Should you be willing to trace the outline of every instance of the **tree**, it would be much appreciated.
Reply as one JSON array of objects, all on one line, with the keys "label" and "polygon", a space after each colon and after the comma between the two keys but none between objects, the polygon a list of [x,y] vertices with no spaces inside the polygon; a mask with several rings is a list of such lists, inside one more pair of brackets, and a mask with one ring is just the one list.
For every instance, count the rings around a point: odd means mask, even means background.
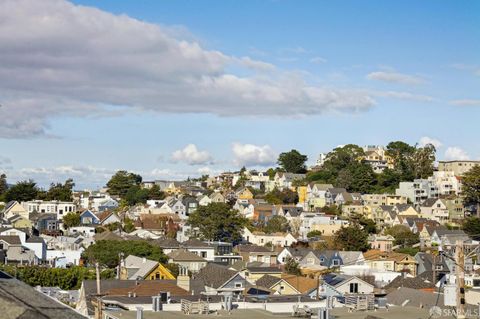
[{"label": "tree", "polygon": [[270,192],[265,195],[265,201],[266,201],[271,204],[275,205],[288,204],[294,204],[298,203],[299,198],[298,197],[298,193],[293,191],[289,189],[285,189],[281,191],[279,189],[275,188]]},{"label": "tree", "polygon": [[271,218],[268,221],[264,229],[265,232],[268,233],[284,232],[288,231],[289,227],[289,222],[284,216],[276,215]]},{"label": "tree", "polygon": [[238,242],[241,238],[241,233],[248,222],[246,218],[240,215],[237,210],[232,209],[228,204],[222,203],[211,203],[205,206],[201,206],[189,216],[187,223],[189,225],[193,228],[198,228],[200,237],[207,240],[217,241]]},{"label": "tree", "polygon": [[8,186],[6,178],[7,178],[5,174],[0,174],[0,201],[2,201],[2,198],[3,196],[6,192],[8,188]]},{"label": "tree", "polygon": [[63,185],[60,183],[54,184],[53,182],[50,186],[50,188],[48,191],[45,195],[45,200],[71,201],[72,199],[72,194],[73,188],[75,184],[72,179],[67,179]]},{"label": "tree", "polygon": [[464,205],[476,205],[477,209],[477,216],[480,216],[480,165],[476,165],[463,175],[462,180],[462,193],[464,197]]},{"label": "tree", "polygon": [[413,171],[415,178],[426,178],[433,175],[435,158],[436,149],[432,144],[428,144],[423,147],[416,149],[413,156]]},{"label": "tree", "polygon": [[66,228],[75,227],[80,225],[80,214],[79,214],[75,212],[71,212],[63,216],[63,220],[64,226]]},{"label": "tree", "polygon": [[480,218],[476,217],[470,217],[466,219],[465,219],[463,223],[463,229],[466,234],[470,235],[472,239],[476,240],[480,240]]},{"label": "tree", "polygon": [[360,228],[359,224],[352,224],[347,227],[343,227],[338,230],[335,235],[334,238],[335,243],[339,249],[350,251],[365,251],[369,249],[368,236],[367,232]]},{"label": "tree", "polygon": [[153,185],[149,190],[149,199],[156,200],[162,200],[165,198],[165,194],[160,188],[158,185]]},{"label": "tree", "polygon": [[411,246],[420,242],[419,238],[419,234],[416,234],[411,231],[407,226],[403,225],[396,225],[386,230],[385,229],[385,234],[393,236],[395,238],[394,245],[401,245],[405,247]]},{"label": "tree", "polygon": [[123,227],[123,231],[129,233],[135,230],[135,226],[133,220],[129,219],[131,218],[126,217],[124,221]]},{"label": "tree", "polygon": [[136,185],[136,186],[140,185],[142,181],[142,177],[140,175],[132,173],[122,170],[115,173],[107,183],[108,191],[110,195],[115,195],[119,196],[123,198],[131,187]]},{"label": "tree", "polygon": [[128,205],[132,206],[138,203],[146,203],[146,202],[149,198],[150,194],[150,190],[141,187],[137,185],[132,185],[128,190],[124,196],[124,198]]},{"label": "tree", "polygon": [[129,255],[134,255],[138,257],[142,257],[162,263],[166,263],[168,259],[160,247],[152,245],[146,241],[140,240],[133,241],[121,240],[100,240],[91,245],[83,252],[82,256],[90,266],[97,262],[104,266],[111,268],[118,266],[121,252],[125,257]]},{"label": "tree", "polygon": [[306,166],[305,164],[308,159],[307,155],[303,155],[293,148],[290,152],[284,152],[280,154],[277,161],[278,165],[282,168],[287,172],[294,173],[306,173]]},{"label": "tree", "polygon": [[21,181],[17,183],[8,189],[4,195],[7,202],[15,200],[20,202],[29,201],[35,199],[39,191],[39,190],[36,184],[32,179],[27,181]]},{"label": "tree", "polygon": [[299,263],[294,259],[290,257],[287,257],[285,263],[285,271],[289,274],[298,276],[301,275],[301,271],[299,267]]},{"label": "tree", "polygon": [[375,220],[369,219],[362,215],[358,214],[351,214],[349,218],[352,223],[354,223],[358,224],[362,226],[363,230],[369,234],[374,234],[377,232]]}]

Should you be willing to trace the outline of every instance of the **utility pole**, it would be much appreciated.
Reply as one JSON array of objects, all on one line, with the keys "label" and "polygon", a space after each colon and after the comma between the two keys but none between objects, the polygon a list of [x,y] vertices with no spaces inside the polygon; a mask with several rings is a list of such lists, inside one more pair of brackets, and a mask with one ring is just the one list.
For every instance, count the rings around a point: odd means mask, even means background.
[{"label": "utility pole", "polygon": [[436,271],[436,256],[434,251],[432,251],[432,259],[433,257],[432,270],[433,273],[432,278],[432,282],[435,286],[436,282],[436,276],[437,278]]},{"label": "utility pole", "polygon": [[456,269],[456,315],[457,319],[461,319],[465,318],[465,285],[464,281],[465,275],[464,268],[465,264],[464,259],[463,240],[457,240],[456,243],[455,255]]}]

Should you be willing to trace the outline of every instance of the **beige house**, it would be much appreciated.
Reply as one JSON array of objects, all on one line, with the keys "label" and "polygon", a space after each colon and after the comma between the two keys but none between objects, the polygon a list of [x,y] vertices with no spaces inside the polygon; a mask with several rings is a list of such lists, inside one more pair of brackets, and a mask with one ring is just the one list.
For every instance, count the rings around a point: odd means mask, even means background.
[{"label": "beige house", "polygon": [[407,254],[392,252],[385,252],[378,250],[370,250],[364,253],[365,260],[367,265],[369,265],[372,270],[384,271],[388,271],[407,272],[412,275],[416,277],[417,271],[417,263],[414,257]]},{"label": "beige house", "polygon": [[11,201],[6,204],[6,205],[2,212],[3,218],[8,219],[14,216],[20,216],[28,220],[29,218],[29,214],[28,212],[19,202],[15,201]]},{"label": "beige house", "polygon": [[480,165],[480,161],[469,161],[471,160],[465,161],[454,160],[452,161],[439,161],[438,170],[441,171],[449,171],[454,172],[456,176],[460,176],[467,172],[476,165]]},{"label": "beige house", "polygon": [[394,240],[395,240],[393,236],[389,235],[388,235],[371,234],[368,239],[371,249],[374,249],[379,250],[385,252],[391,252],[392,250]]}]

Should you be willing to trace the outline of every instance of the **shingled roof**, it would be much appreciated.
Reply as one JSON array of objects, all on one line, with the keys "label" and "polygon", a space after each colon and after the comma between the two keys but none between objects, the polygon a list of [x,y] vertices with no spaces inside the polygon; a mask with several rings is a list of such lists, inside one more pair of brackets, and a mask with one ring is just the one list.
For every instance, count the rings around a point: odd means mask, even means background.
[{"label": "shingled roof", "polygon": [[225,284],[232,277],[237,274],[237,271],[231,270],[226,267],[219,265],[210,263],[205,267],[200,270],[195,276],[195,279],[199,279],[203,281],[205,285],[209,287],[218,288]]}]

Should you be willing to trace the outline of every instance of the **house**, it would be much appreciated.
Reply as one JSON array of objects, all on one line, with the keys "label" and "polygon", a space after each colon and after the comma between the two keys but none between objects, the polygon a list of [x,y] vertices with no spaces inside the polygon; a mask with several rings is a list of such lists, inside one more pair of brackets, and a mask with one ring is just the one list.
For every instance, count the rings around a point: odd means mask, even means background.
[{"label": "house", "polygon": [[289,233],[280,233],[268,234],[261,232],[256,231],[252,232],[247,228],[245,226],[242,236],[244,242],[249,243],[256,245],[264,245],[269,244],[275,246],[285,247],[290,246],[298,241]]},{"label": "house", "polygon": [[197,210],[199,205],[198,201],[195,198],[191,197],[185,197],[182,201],[183,204],[185,208],[185,214],[188,219],[188,216]]},{"label": "house", "polygon": [[96,215],[99,219],[99,224],[103,226],[116,223],[121,223],[121,219],[119,217],[115,212],[111,211],[104,210],[100,213],[96,214]]},{"label": "house", "polygon": [[235,295],[240,295],[246,287],[247,281],[239,272],[217,264],[210,263],[205,267],[201,269],[198,273],[194,275],[194,279],[201,281],[204,286],[206,295],[214,295],[227,294],[231,293]]},{"label": "house", "polygon": [[20,215],[15,215],[7,219],[7,222],[14,228],[32,229],[33,224],[30,220],[25,218]]},{"label": "house", "polygon": [[[436,256],[428,253],[422,252],[418,252],[414,257],[418,264],[417,273],[419,275],[428,276],[432,282],[435,279],[435,283],[448,273],[450,272],[449,266],[446,259],[443,255]],[[436,278],[432,278],[435,271]]]},{"label": "house", "polygon": [[62,220],[63,216],[69,213],[77,211],[76,205],[72,202],[60,201],[53,200],[55,201],[32,200],[34,201],[22,202],[22,206],[30,213],[36,212],[41,214],[46,213],[53,213],[57,214],[57,219]]},{"label": "house", "polygon": [[305,268],[311,270],[320,270],[322,269],[339,267],[344,264],[342,258],[338,251],[329,250],[321,251],[316,250],[312,250],[307,254],[300,260],[299,265],[301,268]]},{"label": "house", "polygon": [[298,262],[305,257],[308,253],[312,251],[312,249],[308,248],[302,248],[284,247],[282,251],[278,254],[277,260],[279,264],[285,264],[288,258],[292,258],[297,262]]},{"label": "house", "polygon": [[5,220],[14,216],[20,216],[26,219],[29,219],[29,213],[19,202],[15,201],[9,201],[5,206],[1,213],[2,216]]},{"label": "house", "polygon": [[91,210],[87,209],[80,214],[80,224],[83,225],[98,225],[100,224],[100,220]]},{"label": "house", "polygon": [[237,199],[253,199],[253,194],[247,187],[243,187],[236,190],[235,195]]},{"label": "house", "polygon": [[209,196],[205,195],[199,195],[197,198],[197,199],[199,206],[205,206],[209,205],[212,201]]},{"label": "house", "polygon": [[372,294],[374,290],[374,286],[371,284],[355,276],[332,274],[323,275],[322,280],[320,287],[319,296],[324,297],[344,297],[350,294]]},{"label": "house", "polygon": [[1,235],[0,238],[0,252],[1,262],[5,264],[35,265],[38,264],[38,259],[35,255],[35,252],[22,245],[20,237],[16,236],[5,236]]},{"label": "house", "polygon": [[208,261],[212,261],[213,262],[215,258],[215,248],[214,246],[196,239],[189,239],[181,244],[182,247]]},{"label": "house", "polygon": [[252,283],[256,283],[257,280],[266,275],[276,277],[281,277],[282,273],[282,271],[280,268],[272,266],[257,265],[257,263],[247,263],[241,270],[247,280]]},{"label": "house", "polygon": [[297,181],[305,179],[306,175],[304,174],[298,174],[282,172],[277,172],[274,177],[274,186],[280,189],[288,188],[292,188],[294,180],[295,181]]},{"label": "house", "polygon": [[439,198],[430,198],[421,203],[420,208],[421,216],[428,219],[437,221],[442,224],[443,224],[449,221],[449,211],[447,206],[444,200]]},{"label": "house", "polygon": [[112,211],[118,208],[119,204],[117,200],[110,198],[102,202],[98,205],[98,211],[101,212],[108,211]]},{"label": "house", "polygon": [[393,244],[394,240],[395,240],[393,236],[389,235],[370,234],[368,238],[368,242],[370,245],[371,249],[376,249],[384,252],[388,252],[392,251]]},{"label": "house", "polygon": [[212,203],[225,203],[226,201],[225,197],[219,192],[215,192],[210,195],[210,199]]},{"label": "house", "polygon": [[138,229],[142,229],[147,230],[157,235],[166,236],[173,236],[178,230],[180,226],[180,219],[178,215],[172,214],[141,214],[135,222],[135,227]]},{"label": "house", "polygon": [[371,269],[376,270],[383,271],[387,271],[406,272],[416,277],[417,271],[417,263],[414,257],[407,254],[400,253],[394,252],[385,252],[378,250],[370,250],[366,252],[365,251],[364,255],[367,265],[369,265]]},{"label": "house", "polygon": [[175,279],[174,275],[164,266],[158,262],[144,258],[132,255],[128,255],[121,263],[120,278],[122,280],[130,279],[128,280],[156,280]]},{"label": "house", "polygon": [[55,214],[43,214],[37,218],[35,223],[35,227],[39,232],[40,233],[50,233],[59,231],[59,223],[57,219],[57,215]]},{"label": "house", "polygon": [[476,165],[480,165],[480,161],[466,160],[453,160],[451,161],[439,161],[438,170],[441,171],[447,171],[452,172],[457,176],[461,176],[472,168]]},{"label": "house", "polygon": [[263,246],[253,245],[239,245],[234,248],[234,251],[238,253],[242,257],[244,262],[259,262],[272,265],[276,264],[278,253],[274,251]]},{"label": "house", "polygon": [[193,273],[196,273],[207,265],[207,261],[203,258],[194,253],[191,252],[183,248],[173,251],[167,255],[169,259],[169,263],[177,264],[182,267]]},{"label": "house", "polygon": [[[273,217],[276,213],[275,208],[275,206],[270,204],[264,203],[256,203],[256,201],[254,205],[253,203],[253,220],[258,223],[267,223],[269,219]],[[246,215],[245,213],[244,211],[244,215]]]},{"label": "house", "polygon": [[265,275],[260,278],[255,282],[255,286],[265,287],[269,290],[274,294],[279,295],[291,295],[306,294],[310,294],[318,288],[318,283],[317,279],[313,279],[306,277],[302,276],[298,276],[286,274],[282,274],[281,278],[269,275]]},{"label": "house", "polygon": [[166,238],[166,239],[156,241],[155,244],[162,248],[163,252],[168,255],[170,253],[181,248],[180,242],[179,242],[175,239],[170,238]]},{"label": "house", "polygon": [[177,199],[177,200],[173,202],[173,205],[170,205],[170,207],[173,213],[177,215],[180,219],[185,220],[188,218],[187,214],[187,210],[185,205],[181,199]]}]

